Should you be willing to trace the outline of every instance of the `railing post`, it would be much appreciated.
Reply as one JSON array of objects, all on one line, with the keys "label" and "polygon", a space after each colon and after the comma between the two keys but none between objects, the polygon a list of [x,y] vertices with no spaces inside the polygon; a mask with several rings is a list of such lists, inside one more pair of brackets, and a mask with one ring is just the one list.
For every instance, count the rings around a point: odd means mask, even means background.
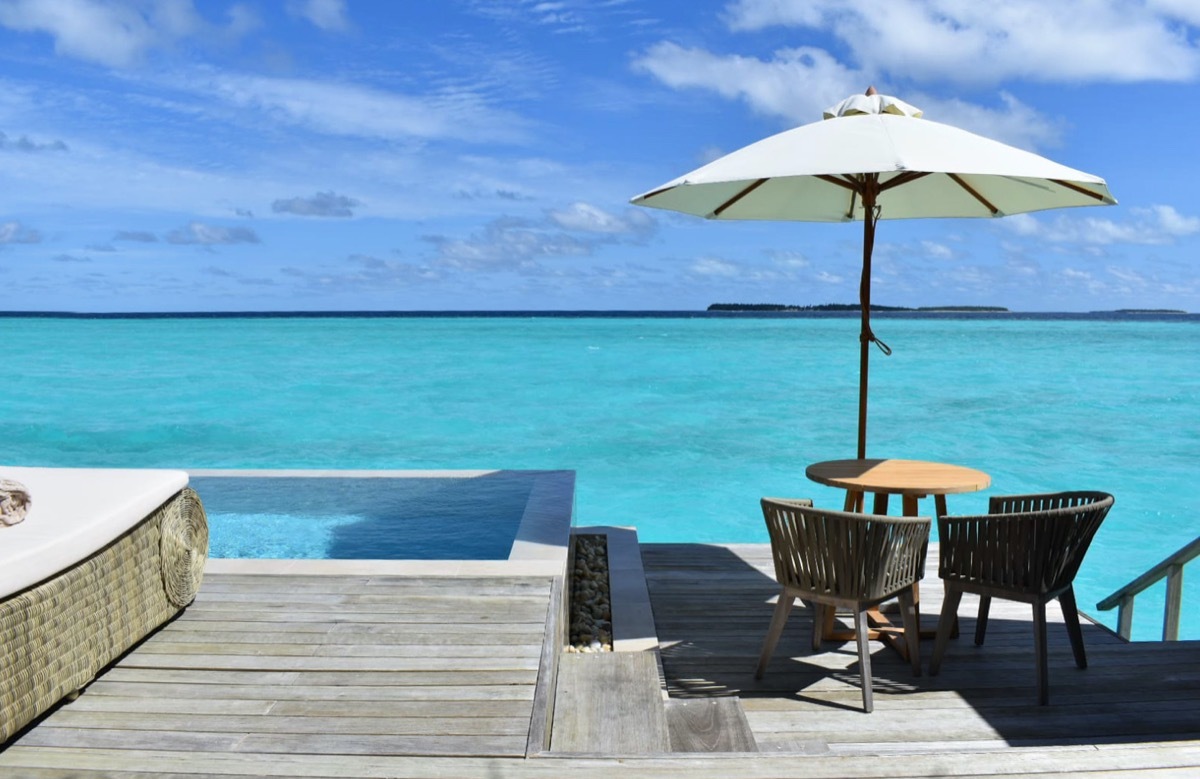
[{"label": "railing post", "polygon": [[1179,637],[1183,592],[1183,568],[1187,563],[1200,555],[1200,537],[1197,537],[1179,550],[1097,604],[1097,609],[1103,611],[1118,607],[1118,634],[1127,641],[1132,638],[1133,605],[1135,596],[1165,578],[1167,588],[1162,636],[1164,641],[1177,641]]},{"label": "railing post", "polygon": [[1131,640],[1134,603],[1135,595],[1125,595],[1120,599],[1118,611],[1118,633],[1120,637],[1127,641]]},{"label": "railing post", "polygon": [[1183,564],[1175,564],[1168,568],[1166,579],[1167,588],[1164,615],[1163,641],[1177,641],[1179,636],[1179,628],[1183,587]]}]

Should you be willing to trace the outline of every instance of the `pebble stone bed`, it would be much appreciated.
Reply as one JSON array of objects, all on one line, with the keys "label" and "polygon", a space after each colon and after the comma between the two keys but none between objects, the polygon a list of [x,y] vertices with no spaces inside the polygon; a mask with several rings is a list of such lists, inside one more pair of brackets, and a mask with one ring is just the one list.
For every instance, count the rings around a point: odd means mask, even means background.
[{"label": "pebble stone bed", "polygon": [[578,653],[612,652],[612,622],[608,568],[607,540],[605,535],[575,535],[574,563],[571,580],[571,597],[569,643],[565,648],[565,652]]}]

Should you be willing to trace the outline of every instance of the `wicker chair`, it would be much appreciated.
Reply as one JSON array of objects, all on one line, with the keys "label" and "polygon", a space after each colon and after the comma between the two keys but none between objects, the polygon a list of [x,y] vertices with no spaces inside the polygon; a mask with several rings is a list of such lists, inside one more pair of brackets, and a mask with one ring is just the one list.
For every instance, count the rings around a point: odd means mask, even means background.
[{"label": "wicker chair", "polygon": [[957,615],[957,609],[964,591],[981,596],[974,644],[983,645],[991,599],[996,597],[1030,603],[1033,609],[1039,705],[1049,703],[1045,605],[1058,597],[1078,668],[1088,667],[1072,583],[1094,536],[1113,503],[1113,496],[1102,492],[1063,492],[1059,493],[992,497],[987,515],[938,518],[940,545],[939,575],[945,581],[946,593],[930,668],[931,675],[937,674]]},{"label": "wicker chair", "polygon": [[777,580],[782,587],[755,676],[761,678],[771,658],[795,599],[800,598],[814,606],[812,648],[819,650],[827,610],[840,607],[853,609],[861,671],[863,705],[866,712],[873,711],[872,682],[866,609],[892,597],[899,597],[909,655],[914,675],[920,676],[917,618],[912,586],[922,578],[931,522],[929,518],[884,516],[815,509],[810,501],[763,498],[761,503],[770,536]]}]

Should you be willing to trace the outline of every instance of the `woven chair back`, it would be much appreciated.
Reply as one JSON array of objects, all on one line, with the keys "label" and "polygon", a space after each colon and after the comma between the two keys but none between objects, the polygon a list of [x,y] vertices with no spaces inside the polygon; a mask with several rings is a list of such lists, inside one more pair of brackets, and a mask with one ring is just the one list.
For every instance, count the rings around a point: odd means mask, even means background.
[{"label": "woven chair back", "polygon": [[974,516],[951,516],[939,518],[939,575],[944,579],[1039,598],[1053,597],[1071,585],[1095,535],[1113,503],[1113,496],[1102,492],[1066,492],[1044,495],[1004,496],[990,499],[990,514]]},{"label": "woven chair back", "polygon": [[763,498],[762,506],[771,541],[777,579],[781,585],[796,590],[832,598],[865,602],[881,600],[910,586],[923,576],[931,519],[922,517],[892,517],[818,509],[811,506],[811,502]]}]

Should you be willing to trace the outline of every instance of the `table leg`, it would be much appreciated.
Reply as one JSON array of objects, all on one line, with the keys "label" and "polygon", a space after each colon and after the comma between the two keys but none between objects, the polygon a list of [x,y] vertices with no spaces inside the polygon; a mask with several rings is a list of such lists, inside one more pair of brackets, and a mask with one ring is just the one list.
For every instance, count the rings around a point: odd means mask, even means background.
[{"label": "table leg", "polygon": [[947,515],[946,504],[946,499],[944,494],[935,495],[935,519]]},{"label": "table leg", "polygon": [[862,510],[863,500],[863,493],[859,491],[848,490],[847,492],[843,510],[847,512],[858,512]]},{"label": "table leg", "polygon": [[[902,625],[894,625],[878,607],[867,611],[873,626],[879,633],[879,639],[897,651],[904,659],[908,659],[908,648]],[[918,516],[918,499],[922,496],[903,494],[902,499],[903,516]],[[920,626],[920,584],[917,582],[912,585],[911,590],[916,618],[916,624]],[[936,638],[936,628],[919,630],[919,636],[923,638]],[[880,503],[880,494],[876,493],[876,513],[886,514],[887,495],[883,496],[883,511],[879,511]],[[944,496],[936,496],[940,506],[944,506]]]},{"label": "table leg", "polygon": [[875,493],[874,496],[873,509],[873,513],[879,515],[886,515],[888,511],[889,495],[888,493]]}]

